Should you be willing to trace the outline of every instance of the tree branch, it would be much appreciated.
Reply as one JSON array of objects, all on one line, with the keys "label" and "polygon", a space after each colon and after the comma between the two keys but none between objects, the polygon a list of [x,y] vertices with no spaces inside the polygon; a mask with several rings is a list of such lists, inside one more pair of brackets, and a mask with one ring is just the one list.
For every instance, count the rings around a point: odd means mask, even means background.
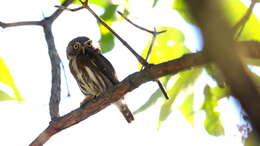
[{"label": "tree branch", "polygon": [[[51,119],[54,120],[59,117],[59,106],[60,100],[61,86],[60,88],[61,80],[61,60],[57,52],[57,50],[55,46],[54,37],[51,28],[52,28],[52,24],[56,18],[65,10],[59,9],[58,9],[50,16],[45,18],[41,21],[41,25],[42,25],[44,31],[45,37],[47,43],[49,56],[50,58],[52,74],[51,95],[49,105],[49,110]],[[66,7],[74,0],[67,0],[61,5],[65,7]]]},{"label": "tree branch", "polygon": [[41,25],[41,21],[28,21],[20,22],[8,23],[4,23],[0,21],[0,27],[4,28],[11,27],[21,26],[30,25]]}]

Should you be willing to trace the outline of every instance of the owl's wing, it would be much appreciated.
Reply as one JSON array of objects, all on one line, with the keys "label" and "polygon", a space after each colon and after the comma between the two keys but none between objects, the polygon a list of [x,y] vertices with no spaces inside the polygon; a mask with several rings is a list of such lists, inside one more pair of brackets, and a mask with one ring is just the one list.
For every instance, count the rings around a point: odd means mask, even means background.
[{"label": "owl's wing", "polygon": [[117,84],[119,82],[117,77],[116,74],[115,70],[110,62],[101,54],[94,50],[87,49],[89,50],[86,51],[86,55],[87,53],[92,63],[95,64],[95,65],[98,69],[99,70],[114,84]]}]

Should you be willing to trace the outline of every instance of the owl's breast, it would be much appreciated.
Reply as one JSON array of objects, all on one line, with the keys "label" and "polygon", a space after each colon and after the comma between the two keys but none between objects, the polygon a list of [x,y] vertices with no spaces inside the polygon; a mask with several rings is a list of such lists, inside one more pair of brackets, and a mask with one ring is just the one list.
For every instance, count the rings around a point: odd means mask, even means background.
[{"label": "owl's breast", "polygon": [[84,95],[98,95],[103,92],[107,90],[112,84],[107,78],[104,74],[103,74],[94,66],[90,64],[83,64],[77,61],[80,61],[76,59],[73,60],[71,60],[70,64],[70,68],[73,75],[76,80],[81,91]]}]

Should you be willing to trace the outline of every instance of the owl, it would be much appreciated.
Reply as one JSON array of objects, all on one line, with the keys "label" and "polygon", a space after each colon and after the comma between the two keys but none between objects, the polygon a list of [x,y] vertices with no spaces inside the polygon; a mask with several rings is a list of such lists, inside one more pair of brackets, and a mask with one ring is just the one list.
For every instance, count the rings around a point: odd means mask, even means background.
[{"label": "owl", "polygon": [[[85,98],[81,103],[82,105],[109,89],[119,83],[116,73],[111,63],[100,53],[100,49],[93,46],[91,40],[87,37],[77,37],[69,42],[66,51],[67,56],[69,63],[70,70],[76,81],[82,93],[84,94]],[[123,97],[121,99],[114,103],[119,109],[128,123],[134,120],[133,114],[132,114],[127,105],[123,103]]]}]

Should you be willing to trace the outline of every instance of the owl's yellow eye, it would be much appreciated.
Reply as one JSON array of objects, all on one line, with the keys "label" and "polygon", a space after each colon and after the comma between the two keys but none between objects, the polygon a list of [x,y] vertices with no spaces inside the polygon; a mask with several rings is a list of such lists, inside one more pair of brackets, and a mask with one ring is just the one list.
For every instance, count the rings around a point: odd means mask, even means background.
[{"label": "owl's yellow eye", "polygon": [[76,50],[80,48],[80,44],[79,43],[75,43],[72,45],[73,49],[77,49]]},{"label": "owl's yellow eye", "polygon": [[93,41],[89,40],[85,42],[84,45],[84,46],[91,47],[92,47],[92,42]]}]

